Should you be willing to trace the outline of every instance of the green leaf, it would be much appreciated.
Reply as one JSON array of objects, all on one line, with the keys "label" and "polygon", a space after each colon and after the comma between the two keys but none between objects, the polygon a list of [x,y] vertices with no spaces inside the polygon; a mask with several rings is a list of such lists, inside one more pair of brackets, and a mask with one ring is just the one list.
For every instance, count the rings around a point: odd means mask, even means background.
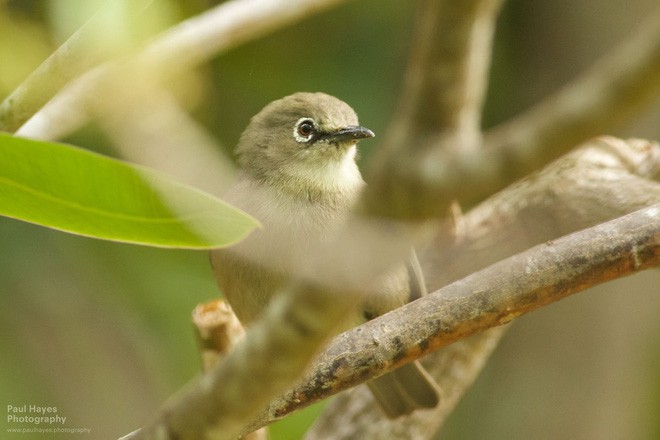
[{"label": "green leaf", "polygon": [[248,235],[259,224],[255,219],[206,193],[178,183],[159,173],[68,145],[19,138],[0,132],[0,214],[9,217],[80,235],[115,241],[162,247],[205,249],[231,245]]}]

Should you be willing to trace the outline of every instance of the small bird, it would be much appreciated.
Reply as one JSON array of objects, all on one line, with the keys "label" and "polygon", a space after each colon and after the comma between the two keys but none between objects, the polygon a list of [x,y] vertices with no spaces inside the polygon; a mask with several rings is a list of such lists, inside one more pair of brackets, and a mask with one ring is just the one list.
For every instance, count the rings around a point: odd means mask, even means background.
[{"label": "small bird", "polygon": [[[258,319],[273,295],[290,280],[322,244],[327,243],[344,223],[365,185],[356,163],[357,141],[375,136],[372,131],[359,125],[355,111],[345,102],[323,93],[297,93],[270,103],[253,117],[240,138],[236,151],[240,170],[236,181],[223,198],[258,219],[263,227],[235,246],[211,251],[211,261],[217,283],[239,319],[245,326]],[[436,384],[419,363],[413,362],[367,383],[386,416],[394,418],[419,408],[432,408],[440,401]],[[407,265],[403,264],[385,276],[369,289],[361,309],[362,319],[369,320],[421,296],[425,290],[419,266],[413,251]]]}]

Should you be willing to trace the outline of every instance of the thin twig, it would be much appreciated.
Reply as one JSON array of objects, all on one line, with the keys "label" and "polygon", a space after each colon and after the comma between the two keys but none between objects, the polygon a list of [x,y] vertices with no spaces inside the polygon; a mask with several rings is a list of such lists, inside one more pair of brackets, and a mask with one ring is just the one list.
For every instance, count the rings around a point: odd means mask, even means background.
[{"label": "thin twig", "polygon": [[[240,341],[245,335],[244,329],[228,304],[221,300],[214,300],[197,306],[193,311],[192,318],[199,347],[203,370],[208,371],[225,357]],[[265,427],[245,435],[241,440],[266,440],[268,436],[267,428]]]},{"label": "thin twig", "polygon": [[200,305],[193,310],[192,318],[198,343],[203,370],[206,371],[210,369],[228,354],[239,342],[244,336],[245,332],[242,326],[228,304],[221,300],[214,300]]}]

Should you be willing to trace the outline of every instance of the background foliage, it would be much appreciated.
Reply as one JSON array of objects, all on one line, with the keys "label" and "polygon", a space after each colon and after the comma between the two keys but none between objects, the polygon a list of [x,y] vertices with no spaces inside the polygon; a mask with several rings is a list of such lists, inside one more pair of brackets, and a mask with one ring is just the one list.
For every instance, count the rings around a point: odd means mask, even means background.
[{"label": "background foliage", "polygon": [[[157,407],[200,370],[189,317],[194,305],[218,295],[204,252],[154,249],[92,240],[68,235],[0,217],[0,404],[57,406],[60,414],[67,416],[67,427],[91,427],[93,438],[114,438],[143,424]],[[657,319],[660,297],[648,294],[660,285],[660,272],[654,270],[631,279],[617,281],[520,319],[506,337],[482,375],[444,429],[442,439],[485,438],[585,439],[660,438],[660,323]],[[348,101],[357,111],[363,124],[382,136],[395,106],[409,47],[414,15],[413,3],[358,0],[230,52],[188,77],[174,79],[192,112],[229,152],[249,118],[268,102],[296,91],[324,91]],[[652,0],[582,2],[510,0],[500,18],[485,124],[490,125],[522,110],[570,79],[628,33],[655,4]],[[82,22],[96,4],[80,0],[0,1],[0,90],[2,99]],[[630,126],[607,134],[660,139],[660,106]],[[162,23],[175,22],[211,6],[212,1],[163,0]],[[67,141],[111,155],[117,155],[100,131],[90,125]],[[275,438],[294,439],[290,426],[280,426]],[[369,160],[369,150],[379,143],[364,143],[363,160]]]}]

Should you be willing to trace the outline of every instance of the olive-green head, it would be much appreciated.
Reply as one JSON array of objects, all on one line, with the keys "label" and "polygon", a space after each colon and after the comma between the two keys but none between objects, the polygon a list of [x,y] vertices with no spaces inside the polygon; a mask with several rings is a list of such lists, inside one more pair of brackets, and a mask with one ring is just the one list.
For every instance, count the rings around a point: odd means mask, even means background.
[{"label": "olive-green head", "polygon": [[254,116],[241,136],[237,149],[239,164],[243,170],[258,179],[298,183],[307,181],[328,182],[334,179],[343,180],[347,174],[359,174],[355,165],[356,145],[359,140],[375,136],[372,131],[358,125],[357,115],[349,105],[338,99],[323,93],[305,93],[301,92],[273,101]]}]

